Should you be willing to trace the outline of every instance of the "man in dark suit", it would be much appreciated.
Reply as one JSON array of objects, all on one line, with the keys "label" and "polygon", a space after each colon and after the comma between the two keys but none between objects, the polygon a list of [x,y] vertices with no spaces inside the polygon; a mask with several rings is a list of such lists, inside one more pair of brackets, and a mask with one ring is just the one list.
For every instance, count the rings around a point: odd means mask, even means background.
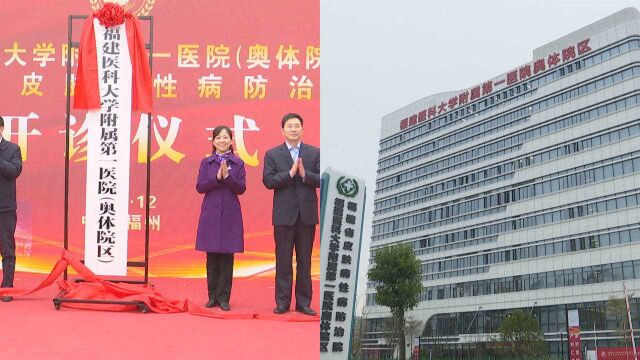
[{"label": "man in dark suit", "polygon": [[263,182],[266,187],[274,190],[273,209],[272,219],[276,248],[276,306],[273,311],[277,314],[283,314],[289,310],[291,299],[293,270],[292,269],[292,258],[294,247],[296,254],[296,284],[295,289],[296,311],[312,316],[317,314],[310,306],[312,297],[311,266],[311,256],[316,226],[318,222],[318,201],[316,189],[320,187],[320,149],[301,142],[303,131],[303,118],[299,115],[291,113],[284,116],[281,122],[285,143],[267,151],[264,160]]},{"label": "man in dark suit", "polygon": [[[13,287],[13,283],[16,259],[15,254],[15,240],[14,236],[16,227],[17,217],[16,211],[17,207],[16,198],[16,179],[20,175],[22,168],[22,161],[20,148],[15,144],[3,139],[2,135],[4,131],[4,119],[0,116],[0,254],[2,258],[3,279],[0,287]],[[10,296],[2,296],[2,302],[9,302],[14,299]]]}]

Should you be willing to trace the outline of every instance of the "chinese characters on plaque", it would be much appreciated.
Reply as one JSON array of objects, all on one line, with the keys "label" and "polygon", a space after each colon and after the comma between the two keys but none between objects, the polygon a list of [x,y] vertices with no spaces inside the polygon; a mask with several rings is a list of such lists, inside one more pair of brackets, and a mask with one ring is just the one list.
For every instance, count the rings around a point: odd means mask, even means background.
[{"label": "chinese characters on plaque", "polygon": [[355,296],[357,284],[357,274],[362,230],[361,226],[364,212],[365,189],[362,181],[337,172],[328,168],[322,179],[322,189],[323,203],[321,245],[321,310],[320,333],[320,350],[322,359],[347,359],[350,351],[350,344]]},{"label": "chinese characters on plaque", "polygon": [[86,220],[85,229],[85,264],[98,275],[126,275],[129,219],[129,194],[130,160],[132,68],[126,41],[126,32],[123,24],[105,29],[95,18],[94,23],[96,37],[100,99],[101,108],[97,110],[88,110],[86,119],[88,123],[86,156],[87,160]]}]

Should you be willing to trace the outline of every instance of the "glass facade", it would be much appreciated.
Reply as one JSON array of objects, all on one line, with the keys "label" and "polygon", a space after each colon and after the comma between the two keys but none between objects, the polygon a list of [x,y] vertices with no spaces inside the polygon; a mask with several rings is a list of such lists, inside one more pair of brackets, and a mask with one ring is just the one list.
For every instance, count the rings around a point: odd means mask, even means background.
[{"label": "glass facade", "polygon": [[[457,359],[465,358],[474,359],[490,359],[490,353],[486,343],[470,343],[466,344],[459,341],[462,336],[469,334],[496,334],[503,319],[516,309],[496,310],[438,314],[430,318],[426,324],[421,335],[421,350],[423,354],[431,352],[435,359],[439,356]],[[616,329],[620,321],[608,310],[606,302],[598,301],[572,304],[534,307],[519,309],[530,313],[540,324],[549,348],[549,355],[564,359],[568,358],[567,333],[567,310],[578,309],[582,329],[584,329],[581,338],[585,349],[595,349],[596,341],[599,348],[608,347],[624,347],[620,339],[615,336],[612,331],[602,329]],[[386,318],[370,318],[364,324],[364,344],[373,344],[380,335],[385,332]],[[640,328],[640,299],[631,299],[630,304],[630,311],[632,316],[634,329]],[[374,351],[370,351],[371,358],[391,358],[393,353],[383,347],[379,347]],[[588,331],[595,327],[597,332]]]},{"label": "glass facade", "polygon": [[[611,296],[620,297],[623,280],[632,290],[640,290],[640,78],[640,34],[625,34],[612,42],[610,38],[584,33],[584,38],[591,38],[591,50],[510,85],[494,86],[493,92],[431,117],[425,117],[408,128],[390,127],[402,120],[402,115],[385,116],[380,144],[371,248],[371,259],[377,250],[398,243],[410,244],[420,260],[423,285],[420,302],[413,314],[425,324],[420,340],[422,348],[434,350],[437,345],[449,358],[481,358],[487,337],[496,333],[502,319],[518,308],[530,312],[539,320],[553,356],[567,357],[567,309],[579,309],[581,328],[593,330],[583,336],[583,344],[600,334],[602,346],[619,346],[620,337],[615,334],[616,325],[606,312],[606,300]],[[375,284],[369,282],[366,293],[364,352],[373,358],[388,355],[389,348],[381,347],[388,310],[375,304]],[[640,301],[632,300],[631,312],[637,330]],[[427,106],[448,101],[435,95],[421,102]],[[395,113],[415,113],[415,104]],[[632,21],[640,23],[640,18],[634,12]],[[611,26],[621,19],[611,17]]]}]

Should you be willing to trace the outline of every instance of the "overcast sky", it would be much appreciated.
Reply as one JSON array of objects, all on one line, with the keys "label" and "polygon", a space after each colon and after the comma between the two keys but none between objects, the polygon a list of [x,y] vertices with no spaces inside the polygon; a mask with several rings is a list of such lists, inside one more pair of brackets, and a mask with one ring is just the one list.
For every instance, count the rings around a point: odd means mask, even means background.
[{"label": "overcast sky", "polygon": [[322,168],[332,167],[364,179],[367,187],[367,201],[359,280],[359,301],[362,302],[366,280],[377,163],[378,142],[382,117],[419,99],[438,93],[457,90],[474,86],[532,60],[532,53],[534,49],[626,7],[640,7],[640,1],[393,1],[337,1],[321,0],[321,134]]}]

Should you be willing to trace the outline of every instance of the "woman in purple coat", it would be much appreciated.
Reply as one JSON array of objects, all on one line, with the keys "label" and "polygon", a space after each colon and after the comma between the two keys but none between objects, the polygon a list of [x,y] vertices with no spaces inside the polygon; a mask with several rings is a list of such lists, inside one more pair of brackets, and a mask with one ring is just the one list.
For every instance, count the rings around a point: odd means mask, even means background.
[{"label": "woman in purple coat", "polygon": [[246,174],[243,161],[234,154],[231,147],[232,135],[231,130],[225,126],[218,126],[213,131],[213,154],[201,161],[196,187],[197,192],[205,195],[202,204],[197,233],[196,250],[207,252],[207,279],[209,300],[206,307],[220,306],[223,311],[230,311],[229,301],[232,286],[234,253],[244,252],[243,225],[242,215],[238,196],[244,193],[246,189]]}]

